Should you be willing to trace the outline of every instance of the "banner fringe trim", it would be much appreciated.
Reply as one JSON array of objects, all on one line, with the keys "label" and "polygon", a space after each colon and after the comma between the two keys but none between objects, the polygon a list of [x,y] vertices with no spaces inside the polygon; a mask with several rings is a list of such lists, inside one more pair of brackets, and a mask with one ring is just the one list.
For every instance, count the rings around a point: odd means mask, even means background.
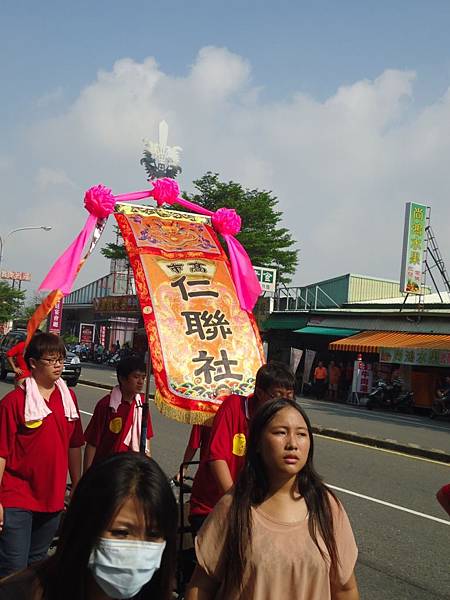
[{"label": "banner fringe trim", "polygon": [[162,415],[179,422],[190,425],[206,425],[211,426],[215,415],[214,413],[206,413],[194,412],[171,405],[166,402],[158,390],[155,394],[154,402],[157,408]]}]

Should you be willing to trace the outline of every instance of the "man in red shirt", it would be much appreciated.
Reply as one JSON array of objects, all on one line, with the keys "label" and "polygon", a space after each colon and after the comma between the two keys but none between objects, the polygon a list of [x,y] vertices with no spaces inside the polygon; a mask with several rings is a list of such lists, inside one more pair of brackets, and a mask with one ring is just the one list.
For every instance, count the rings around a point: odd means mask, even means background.
[{"label": "man in red shirt", "polygon": [[[142,359],[136,356],[129,356],[122,359],[118,364],[116,371],[119,385],[97,403],[93,415],[85,432],[85,438],[87,443],[84,456],[84,472],[94,463],[114,453],[130,451],[139,451],[139,442],[141,433],[142,407],[145,399],[141,393],[144,385],[146,374],[146,366]],[[152,425],[150,413],[148,413],[147,430],[147,444],[146,453],[150,456],[150,440],[153,435]]]},{"label": "man in red shirt", "polygon": [[30,370],[29,370],[24,358],[25,348],[25,340],[16,344],[9,349],[6,354],[6,357],[13,370],[15,374],[15,380],[16,386],[20,386],[24,379],[30,376],[31,374]]},{"label": "man in red shirt", "polygon": [[62,340],[54,334],[41,333],[32,338],[25,352],[25,359],[32,376],[25,379],[24,384],[6,395],[0,403],[0,577],[5,576],[45,557],[58,526],[60,515],[63,509],[68,470],[73,486],[77,486],[81,469],[81,446],[85,445],[75,396],[61,379],[65,350]]},{"label": "man in red shirt", "polygon": [[446,484],[448,485],[445,485],[437,492],[436,497],[438,501],[444,510],[450,515],[450,484]]},{"label": "man in red shirt", "polygon": [[209,445],[205,458],[201,460],[193,485],[190,503],[190,520],[194,533],[198,531],[203,522],[219,500],[234,484],[245,462],[246,446],[250,419],[259,407],[267,401],[283,397],[293,398],[295,378],[288,366],[278,362],[271,362],[259,368],[256,377],[254,394],[248,397],[239,396],[234,394],[225,398],[215,416],[211,432]]},{"label": "man in red shirt", "polygon": [[[193,425],[191,431],[190,437],[185,450],[182,462],[185,466],[183,468],[183,477],[186,477],[187,465],[194,457],[198,449],[200,449],[200,461],[205,458],[208,448],[211,430],[211,427],[204,425]],[[175,481],[180,481],[180,471],[174,477]]]}]

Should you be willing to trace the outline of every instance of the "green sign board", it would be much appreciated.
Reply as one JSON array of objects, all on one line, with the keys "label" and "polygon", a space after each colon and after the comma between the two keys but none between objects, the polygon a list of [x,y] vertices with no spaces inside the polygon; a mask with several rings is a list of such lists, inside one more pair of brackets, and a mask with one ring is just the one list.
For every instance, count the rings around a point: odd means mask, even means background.
[{"label": "green sign board", "polygon": [[423,293],[422,286],[422,275],[425,245],[426,229],[427,206],[410,202],[405,205],[406,207],[403,246],[400,283],[400,291],[412,294],[419,294]]},{"label": "green sign board", "polygon": [[450,350],[446,350],[422,348],[380,348],[380,362],[387,363],[392,363],[408,365],[417,365],[443,367],[450,367]]}]

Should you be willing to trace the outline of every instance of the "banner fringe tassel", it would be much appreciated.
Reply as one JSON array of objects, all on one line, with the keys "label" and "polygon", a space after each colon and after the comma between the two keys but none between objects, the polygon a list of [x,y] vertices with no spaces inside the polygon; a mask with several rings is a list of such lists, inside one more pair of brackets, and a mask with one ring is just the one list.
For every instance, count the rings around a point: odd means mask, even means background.
[{"label": "banner fringe tassel", "polygon": [[211,426],[215,415],[211,413],[203,413],[195,411],[195,412],[184,409],[168,404],[158,390],[156,390],[155,395],[154,402],[157,408],[162,415],[179,422],[190,425],[206,425]]}]

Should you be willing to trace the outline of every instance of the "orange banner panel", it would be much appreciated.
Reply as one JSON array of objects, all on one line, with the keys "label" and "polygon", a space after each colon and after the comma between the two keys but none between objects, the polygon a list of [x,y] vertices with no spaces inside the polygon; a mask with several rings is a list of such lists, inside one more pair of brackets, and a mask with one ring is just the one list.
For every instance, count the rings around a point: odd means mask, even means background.
[{"label": "orange banner panel", "polygon": [[139,207],[122,204],[118,206],[116,218],[122,233],[133,270],[150,348],[157,392],[154,400],[162,413],[177,420],[192,424],[208,422],[213,417],[224,395],[231,393],[247,395],[253,391],[256,372],[264,359],[261,343],[253,315],[241,309],[232,279],[228,260],[207,217],[168,210]]}]

